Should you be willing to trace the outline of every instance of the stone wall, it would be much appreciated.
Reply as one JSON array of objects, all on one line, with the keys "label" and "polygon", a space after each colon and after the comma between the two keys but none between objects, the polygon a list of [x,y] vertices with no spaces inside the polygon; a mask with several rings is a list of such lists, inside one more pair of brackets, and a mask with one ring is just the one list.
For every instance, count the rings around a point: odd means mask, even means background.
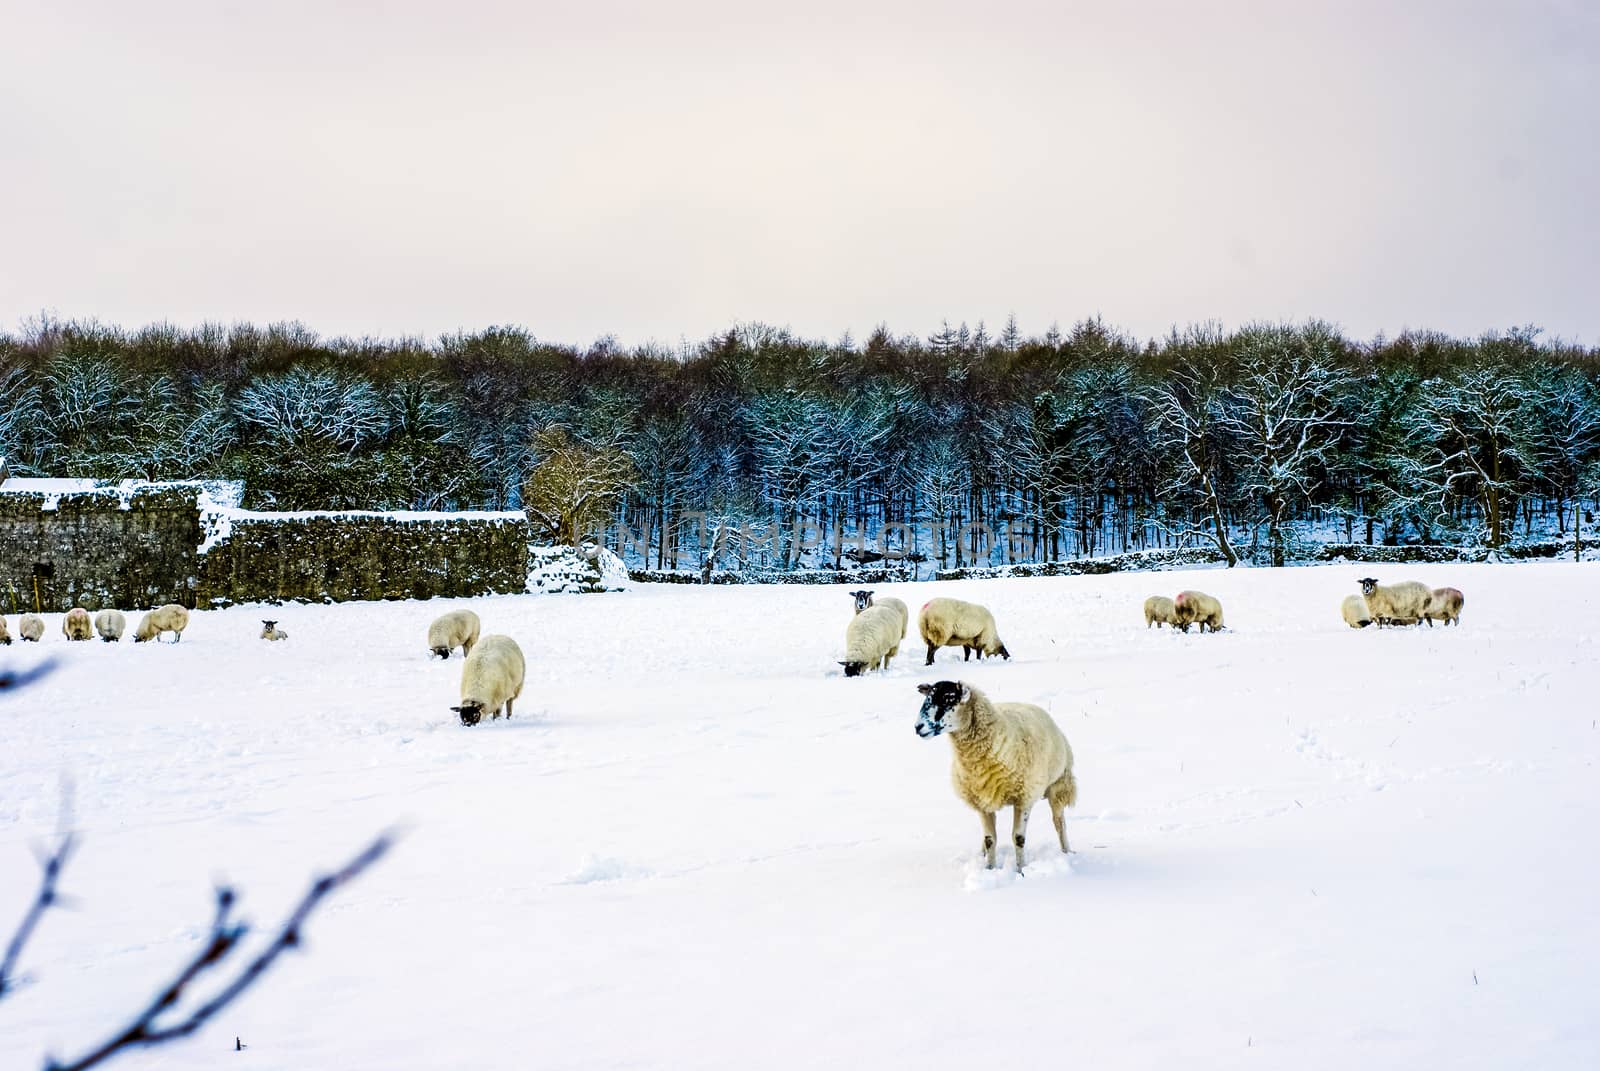
[{"label": "stone wall", "polygon": [[173,602],[195,606],[201,535],[195,491],[191,488],[150,488],[124,492],[113,489],[56,494],[39,492],[0,493],[0,602],[9,613],[35,609],[35,575],[39,607],[46,612],[62,612],[75,606],[143,608]]}]

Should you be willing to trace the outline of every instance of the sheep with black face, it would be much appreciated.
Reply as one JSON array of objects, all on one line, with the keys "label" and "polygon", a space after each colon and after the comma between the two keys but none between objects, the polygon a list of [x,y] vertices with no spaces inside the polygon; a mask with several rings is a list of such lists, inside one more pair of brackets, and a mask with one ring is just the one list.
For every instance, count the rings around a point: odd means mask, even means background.
[{"label": "sheep with black face", "polygon": [[512,714],[513,701],[520,695],[525,679],[525,661],[519,646],[510,637],[497,634],[483,637],[466,657],[463,667],[460,689],[460,705],[451,707],[465,727],[476,725],[486,713],[492,719],[498,717],[503,706],[508,721]]},{"label": "sheep with black face", "polygon": [[262,619],[263,628],[259,637],[270,642],[275,642],[287,639],[287,632],[278,628],[277,620],[270,620]]},{"label": "sheep with black face", "polygon": [[1065,737],[1046,711],[1035,705],[1017,702],[994,703],[968,682],[943,681],[918,686],[924,699],[915,729],[920,738],[949,735],[953,753],[951,776],[956,795],[979,813],[984,833],[983,850],[987,868],[996,867],[996,810],[1010,805],[1016,870],[1023,870],[1026,822],[1032,807],[1041,797],[1048,802],[1062,852],[1069,851],[1062,810],[1075,804],[1077,795],[1072,751]]},{"label": "sheep with black face", "polygon": [[868,670],[879,669],[886,671],[892,658],[898,653],[898,648],[905,626],[904,620],[894,608],[887,606],[871,606],[856,614],[847,626],[846,641],[846,659],[840,662],[847,677],[859,676]]}]

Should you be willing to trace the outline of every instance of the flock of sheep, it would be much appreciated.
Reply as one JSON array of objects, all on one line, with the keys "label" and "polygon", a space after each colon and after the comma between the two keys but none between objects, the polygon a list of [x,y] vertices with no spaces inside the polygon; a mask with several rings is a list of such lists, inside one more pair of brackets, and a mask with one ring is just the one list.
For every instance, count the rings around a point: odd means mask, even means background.
[{"label": "flock of sheep", "polygon": [[440,616],[429,627],[427,641],[430,653],[447,660],[454,648],[460,647],[465,657],[460,686],[460,705],[451,707],[464,726],[476,725],[486,713],[493,719],[499,717],[502,706],[507,720],[512,716],[513,702],[520,695],[525,679],[525,661],[519,646],[507,635],[493,634],[480,638],[480,620],[475,612],[468,610],[456,610]]},{"label": "flock of sheep", "polygon": [[[81,607],[74,607],[63,616],[62,632],[68,641],[89,641],[97,635],[105,642],[119,642],[126,631],[126,619],[123,613],[115,609],[102,609],[91,618],[90,612]],[[173,632],[173,642],[179,641],[189,619],[188,611],[179,604],[168,604],[145,613],[133,635],[134,643],[158,639],[165,632]],[[26,642],[39,642],[46,632],[44,618],[36,613],[19,614],[17,629],[19,637]],[[0,615],[0,645],[9,645],[12,641],[4,615]]]},{"label": "flock of sheep", "polygon": [[[1046,711],[1032,703],[994,702],[968,682],[947,681],[918,685],[924,700],[915,729],[920,738],[949,735],[952,745],[952,784],[958,797],[979,813],[983,828],[983,851],[986,867],[996,866],[996,812],[1011,807],[1015,868],[1023,871],[1027,814],[1041,798],[1048,802],[1063,854],[1069,850],[1062,810],[1075,804],[1077,792],[1072,751],[1063,733]],[[1341,616],[1351,627],[1412,625],[1437,620],[1458,626],[1464,598],[1457,588],[1432,589],[1414,580],[1386,586],[1371,578],[1361,579],[1361,595],[1350,595],[1341,603]],[[875,599],[872,590],[850,591],[856,611],[846,630],[845,677],[857,677],[870,670],[886,671],[908,631],[909,613],[904,601],[892,598]],[[917,619],[929,666],[940,648],[961,646],[966,662],[973,655],[1010,657],[989,610],[980,605],[942,596],[925,603]],[[1193,623],[1203,632],[1223,629],[1223,608],[1218,598],[1187,589],[1172,597],[1152,596],[1143,603],[1146,627],[1169,625],[1185,633]]]}]

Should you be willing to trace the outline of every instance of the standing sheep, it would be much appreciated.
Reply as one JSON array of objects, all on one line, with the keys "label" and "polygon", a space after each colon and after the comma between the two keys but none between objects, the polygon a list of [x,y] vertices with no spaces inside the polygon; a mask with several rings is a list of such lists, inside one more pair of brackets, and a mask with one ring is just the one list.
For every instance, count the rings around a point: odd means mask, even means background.
[{"label": "standing sheep", "polygon": [[67,612],[63,620],[62,629],[63,633],[69,641],[89,641],[92,637],[92,623],[87,610],[81,607],[75,607]]},{"label": "standing sheep", "polygon": [[1345,623],[1353,628],[1364,628],[1372,623],[1372,617],[1368,610],[1366,601],[1362,595],[1351,595],[1344,598],[1341,604],[1341,615]]},{"label": "standing sheep", "polygon": [[983,606],[940,596],[923,605],[919,617],[919,630],[927,648],[926,665],[933,665],[937,648],[948,646],[961,646],[964,651],[964,661],[970,660],[972,652],[976,649],[980,659],[997,654],[1009,661],[1010,654],[1000,639],[992,613]]},{"label": "standing sheep", "polygon": [[188,623],[189,613],[183,606],[176,604],[167,604],[143,615],[139,625],[134,634],[134,642],[139,643],[158,639],[162,634],[169,631],[174,634],[173,643],[178,643]]},{"label": "standing sheep", "polygon": [[1432,591],[1424,616],[1431,628],[1435,619],[1442,620],[1445,627],[1454,624],[1459,628],[1459,620],[1465,597],[1460,590],[1450,587],[1442,587]]},{"label": "standing sheep", "polygon": [[1426,585],[1413,580],[1391,585],[1380,585],[1375,578],[1363,578],[1359,582],[1369,612],[1373,620],[1379,627],[1417,624],[1424,617],[1433,593]]},{"label": "standing sheep", "polygon": [[40,615],[32,613],[25,613],[20,616],[18,626],[18,632],[21,639],[27,642],[37,642],[41,640],[45,630],[45,621]]},{"label": "standing sheep", "polygon": [[464,656],[470,656],[474,645],[479,641],[480,622],[477,614],[470,610],[456,610],[441,615],[428,628],[428,645],[432,653],[442,659],[448,659],[453,648],[462,647]]},{"label": "standing sheep", "polygon": [[1214,633],[1223,627],[1223,614],[1220,601],[1200,591],[1186,590],[1179,593],[1174,599],[1174,625],[1186,634],[1190,623],[1198,623],[1203,634],[1208,629]]},{"label": "standing sheep", "polygon": [[1176,626],[1177,622],[1173,600],[1163,596],[1151,596],[1144,601],[1144,615],[1147,625],[1147,630],[1153,624],[1159,627],[1166,625]]},{"label": "standing sheep", "polygon": [[122,638],[126,625],[126,619],[122,613],[114,609],[104,609],[95,615],[94,626],[96,632],[104,642],[118,642]]},{"label": "standing sheep", "polygon": [[886,605],[869,607],[852,617],[846,632],[846,660],[840,662],[847,677],[860,676],[867,670],[878,669],[887,671],[891,660],[897,653],[904,626],[898,610]]},{"label": "standing sheep", "polygon": [[278,621],[262,619],[263,628],[260,634],[260,638],[272,642],[286,640],[288,635],[286,631],[277,628]]},{"label": "standing sheep", "polygon": [[486,712],[493,718],[497,718],[503,705],[508,721],[512,714],[513,701],[519,696],[524,683],[525,663],[522,653],[515,641],[504,635],[492,634],[483,638],[465,658],[460,687],[460,705],[449,708],[458,715],[463,726],[475,726]]},{"label": "standing sheep", "polygon": [[901,626],[900,637],[904,638],[908,630],[909,612],[907,605],[897,598],[887,597],[875,599],[871,590],[861,590],[848,593],[855,599],[855,610],[857,614],[872,606],[885,606],[895,609],[901,617]]},{"label": "standing sheep", "polygon": [[1011,806],[1016,871],[1023,870],[1026,821],[1033,805],[1042,797],[1048,802],[1063,854],[1069,851],[1062,809],[1075,805],[1077,793],[1072,751],[1063,733],[1043,708],[1027,703],[994,703],[967,682],[942,681],[918,686],[924,699],[916,726],[918,737],[927,738],[949,733],[953,754],[951,776],[956,795],[979,813],[984,833],[983,848],[987,868],[996,867],[996,810]]}]

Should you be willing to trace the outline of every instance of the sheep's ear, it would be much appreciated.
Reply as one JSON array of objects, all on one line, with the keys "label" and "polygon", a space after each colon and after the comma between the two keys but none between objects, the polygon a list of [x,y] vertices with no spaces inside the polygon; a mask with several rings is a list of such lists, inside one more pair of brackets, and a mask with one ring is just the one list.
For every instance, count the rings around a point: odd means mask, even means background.
[{"label": "sheep's ear", "polygon": [[917,690],[924,695],[931,695],[933,690],[933,686],[925,683],[917,686]]},{"label": "sheep's ear", "polygon": [[964,703],[970,698],[971,692],[969,686],[964,682],[959,685],[960,689],[959,702]]},{"label": "sheep's ear", "polygon": [[838,664],[842,666],[848,666],[849,664],[848,662],[844,661],[840,661],[836,664]]}]

